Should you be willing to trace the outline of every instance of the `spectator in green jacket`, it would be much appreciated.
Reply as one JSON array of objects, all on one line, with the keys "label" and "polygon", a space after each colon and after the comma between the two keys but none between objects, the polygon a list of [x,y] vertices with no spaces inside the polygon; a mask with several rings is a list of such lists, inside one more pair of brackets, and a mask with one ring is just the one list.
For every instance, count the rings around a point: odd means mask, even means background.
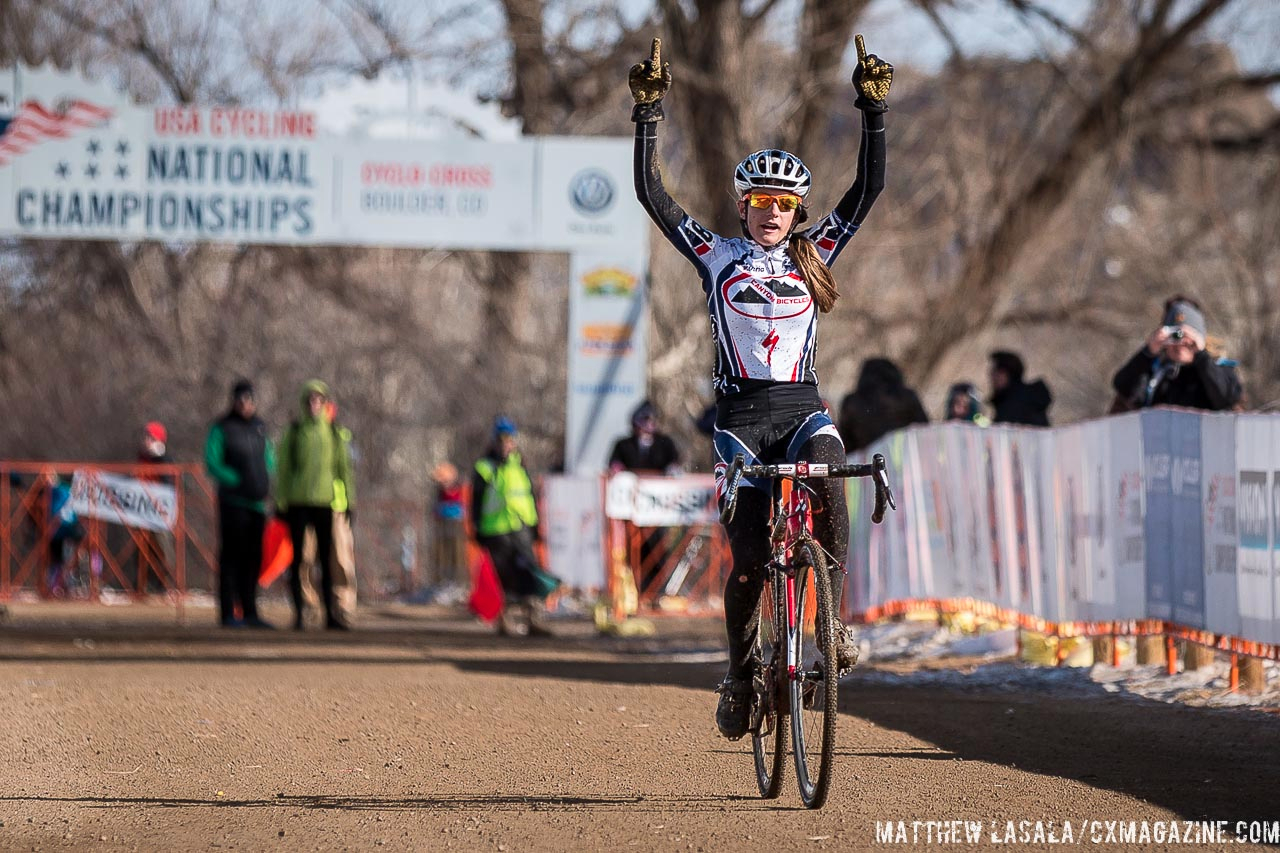
[{"label": "spectator in green jacket", "polygon": [[[354,617],[357,601],[354,540],[347,512],[348,507],[343,480],[337,480],[334,485],[335,497],[333,502],[332,573],[338,620],[350,625]],[[310,612],[320,609],[321,597],[314,578],[316,563],[314,534],[308,533],[303,557],[302,586],[305,609]],[[359,462],[351,430],[337,423],[337,405],[331,401],[326,404],[325,416],[335,427],[339,436],[345,443],[354,468]]]},{"label": "spectator in green jacket", "polygon": [[342,617],[335,599],[332,566],[333,506],[337,493],[345,494],[347,520],[354,526],[355,489],[348,445],[324,412],[331,392],[323,381],[311,380],[303,385],[301,395],[301,417],[290,424],[280,442],[276,500],[277,512],[284,516],[289,524],[294,555],[290,570],[290,583],[295,615],[295,629],[303,630],[305,607],[302,589],[301,566],[307,529],[313,530],[316,542],[316,558],[320,567],[327,628],[345,630],[349,627]]},{"label": "spectator in green jacket", "polygon": [[258,417],[253,385],[242,379],[233,387],[230,411],[210,426],[205,447],[205,467],[218,486],[220,547],[219,556],[219,616],[223,627],[273,627],[258,616],[256,594],[262,558],[266,500],[275,466],[274,452],[263,421]]}]

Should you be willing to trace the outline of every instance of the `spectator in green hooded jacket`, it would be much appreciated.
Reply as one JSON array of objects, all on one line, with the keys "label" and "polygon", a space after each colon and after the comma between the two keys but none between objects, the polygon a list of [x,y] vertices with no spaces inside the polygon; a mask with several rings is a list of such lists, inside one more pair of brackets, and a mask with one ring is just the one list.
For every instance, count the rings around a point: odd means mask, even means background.
[{"label": "spectator in green hooded jacket", "polygon": [[279,443],[276,509],[289,523],[294,554],[290,570],[290,583],[295,615],[295,629],[303,630],[305,607],[300,573],[307,529],[313,530],[316,542],[316,556],[321,572],[321,584],[328,629],[348,629],[335,599],[332,566],[333,506],[336,494],[345,494],[347,519],[354,525],[355,490],[348,445],[324,412],[330,397],[329,387],[321,380],[311,380],[303,385],[301,393],[301,417],[290,424]]}]

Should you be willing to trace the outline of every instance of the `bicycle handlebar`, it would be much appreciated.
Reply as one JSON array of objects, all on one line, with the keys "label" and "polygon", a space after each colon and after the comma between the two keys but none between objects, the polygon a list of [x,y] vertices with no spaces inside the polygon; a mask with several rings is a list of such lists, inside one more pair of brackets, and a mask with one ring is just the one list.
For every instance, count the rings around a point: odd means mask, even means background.
[{"label": "bicycle handlebar", "polygon": [[882,454],[875,454],[871,463],[848,463],[836,464],[799,462],[792,464],[746,465],[744,454],[737,454],[726,473],[726,496],[725,505],[720,514],[721,524],[728,525],[735,515],[738,487],[742,477],[768,479],[784,478],[799,482],[809,479],[863,477],[872,477],[875,488],[875,504],[872,514],[872,523],[881,524],[887,507],[896,510],[897,506],[887,479],[885,458]]}]

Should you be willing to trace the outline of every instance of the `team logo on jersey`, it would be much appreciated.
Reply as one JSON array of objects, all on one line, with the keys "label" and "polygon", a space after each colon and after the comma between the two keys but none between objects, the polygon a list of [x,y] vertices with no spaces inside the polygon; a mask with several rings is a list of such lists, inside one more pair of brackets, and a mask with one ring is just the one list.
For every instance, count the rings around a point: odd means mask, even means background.
[{"label": "team logo on jersey", "polygon": [[767,356],[766,363],[771,365],[772,357],[774,350],[780,341],[778,334],[776,329],[771,329],[768,335],[762,341],[762,346],[767,352]]},{"label": "team logo on jersey", "polygon": [[575,209],[584,214],[594,216],[602,214],[612,206],[616,193],[613,180],[610,175],[602,170],[593,168],[578,172],[570,181],[570,199]]},{"label": "team logo on jersey", "polygon": [[810,295],[798,285],[802,281],[793,273],[787,273],[777,276],[759,276],[740,273],[726,281],[722,288],[722,293],[725,300],[736,313],[755,319],[783,319],[796,316],[808,310],[812,303]]}]

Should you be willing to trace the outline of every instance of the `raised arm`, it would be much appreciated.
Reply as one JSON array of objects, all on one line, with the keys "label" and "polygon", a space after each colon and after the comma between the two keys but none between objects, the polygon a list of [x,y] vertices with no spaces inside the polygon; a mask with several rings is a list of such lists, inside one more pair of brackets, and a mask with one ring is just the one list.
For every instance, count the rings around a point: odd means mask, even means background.
[{"label": "raised arm", "polygon": [[635,135],[633,169],[636,194],[645,210],[668,238],[672,238],[685,213],[666,191],[662,181],[657,152],[657,123],[664,118],[661,101],[671,83],[669,65],[661,62],[661,40],[654,38],[650,59],[632,66],[629,76],[629,83],[635,102],[631,119],[635,124]]},{"label": "raised arm", "polygon": [[811,226],[806,233],[813,241],[823,262],[830,267],[859,228],[863,220],[885,185],[886,146],[883,114],[888,110],[886,101],[893,74],[893,67],[876,56],[866,54],[862,35],[856,35],[859,60],[852,77],[858,95],[854,105],[862,111],[862,131],[855,180],[832,212]]},{"label": "raised arm", "polygon": [[854,104],[862,111],[862,132],[855,180],[835,209],[840,218],[855,226],[859,226],[884,186],[886,155],[884,115],[888,108],[886,102],[892,80],[893,66],[874,55],[867,55],[862,35],[857,35],[855,40],[859,59],[852,78],[859,95]]},{"label": "raised arm", "polygon": [[885,185],[886,150],[883,112],[870,111],[864,108],[862,115],[862,131],[855,180],[836,206],[835,211],[843,221],[859,227]]}]

